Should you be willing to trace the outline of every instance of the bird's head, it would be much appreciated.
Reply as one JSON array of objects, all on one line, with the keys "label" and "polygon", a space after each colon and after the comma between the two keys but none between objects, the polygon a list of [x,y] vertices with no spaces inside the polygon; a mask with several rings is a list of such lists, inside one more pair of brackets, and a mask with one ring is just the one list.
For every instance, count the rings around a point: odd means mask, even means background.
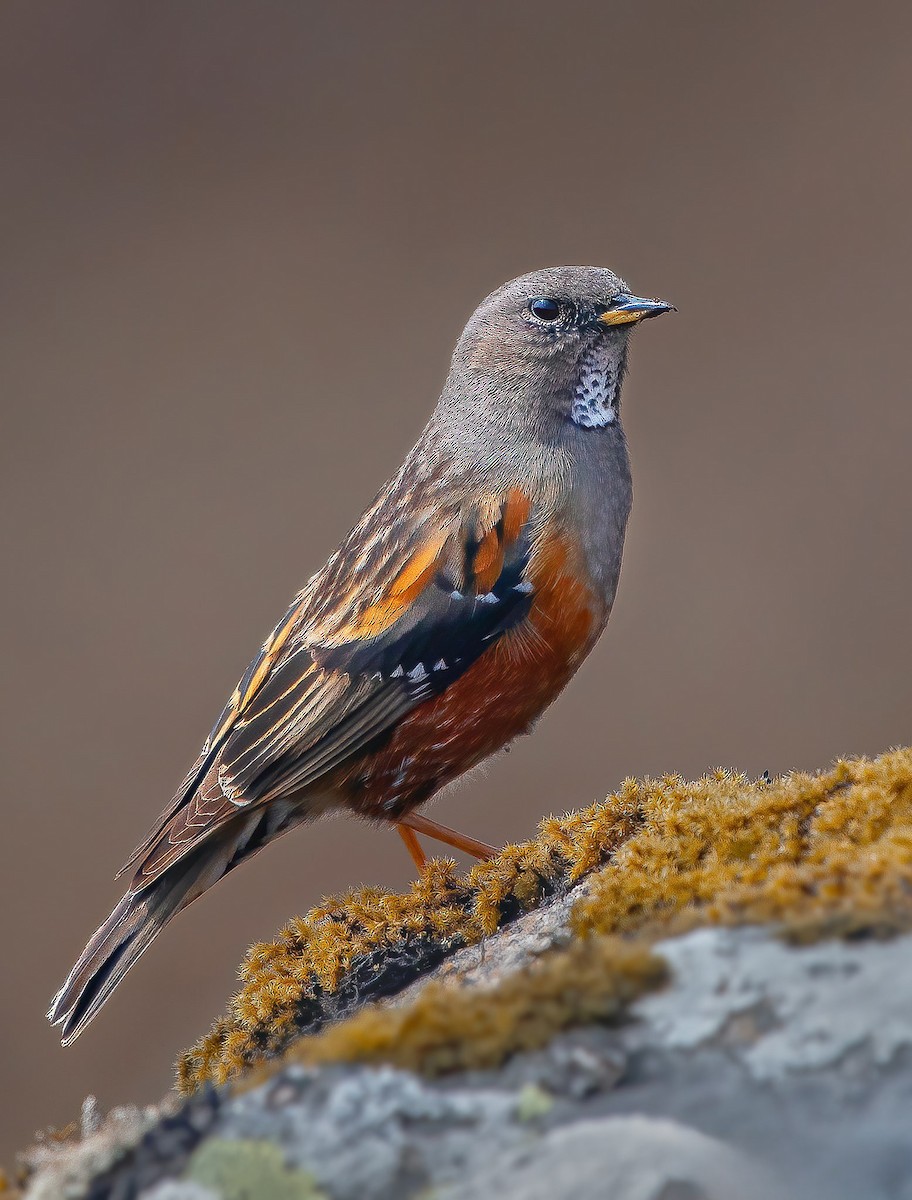
[{"label": "bird's head", "polygon": [[611,270],[590,266],[563,266],[534,272],[510,281],[486,298],[472,315],[455,350],[451,372],[442,402],[461,405],[470,418],[522,426],[551,440],[569,427],[595,431],[615,424],[630,332],[641,321],[673,309],[667,302],[638,297]]}]

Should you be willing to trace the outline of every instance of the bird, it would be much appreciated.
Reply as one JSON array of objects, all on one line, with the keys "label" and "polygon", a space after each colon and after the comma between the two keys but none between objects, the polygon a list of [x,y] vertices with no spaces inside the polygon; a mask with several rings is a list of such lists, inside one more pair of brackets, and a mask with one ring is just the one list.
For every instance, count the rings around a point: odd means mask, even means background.
[{"label": "bird", "polygon": [[396,828],[420,872],[427,862],[420,834],[484,860],[498,849],[431,820],[417,810],[445,785],[526,732],[566,685],[603,631],[615,600],[632,491],[628,450],[619,415],[630,333],[639,322],[674,309],[664,301],[637,297],[613,271],[591,265],[541,269],[503,284],[478,306],[457,342],[444,388],[416,445],[325,564],[303,587],[246,670],[177,793],[117,876],[132,872],[127,892],[89,941],[52,1003],[48,1016],[66,1046],[78,1037],[168,921],[229,872],[281,834],[334,808]]}]

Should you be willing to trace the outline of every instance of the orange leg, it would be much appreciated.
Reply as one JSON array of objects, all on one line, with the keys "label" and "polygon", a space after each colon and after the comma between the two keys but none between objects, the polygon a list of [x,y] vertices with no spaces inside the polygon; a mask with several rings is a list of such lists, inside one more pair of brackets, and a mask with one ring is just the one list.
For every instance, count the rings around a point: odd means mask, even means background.
[{"label": "orange leg", "polygon": [[415,813],[409,813],[399,819],[398,825],[399,831],[409,850],[420,869],[423,864],[419,860],[413,847],[412,838],[425,862],[426,860],[414,834],[421,833],[428,837],[460,850],[478,859],[488,859],[495,856],[500,852],[498,848],[463,834]]},{"label": "orange leg", "polygon": [[419,873],[427,866],[427,857],[416,834],[410,829],[404,827],[402,823],[397,823],[396,828],[414,862]]}]

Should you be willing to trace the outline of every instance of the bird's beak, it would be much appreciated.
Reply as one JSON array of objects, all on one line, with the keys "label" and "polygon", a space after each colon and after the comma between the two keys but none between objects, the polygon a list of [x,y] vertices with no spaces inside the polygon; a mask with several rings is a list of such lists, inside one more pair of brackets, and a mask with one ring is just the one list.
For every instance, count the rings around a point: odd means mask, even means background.
[{"label": "bird's beak", "polygon": [[620,292],[611,302],[607,310],[598,317],[599,322],[607,326],[620,325],[639,322],[644,319],[657,316],[668,311],[677,311],[672,304],[658,300],[641,298]]}]

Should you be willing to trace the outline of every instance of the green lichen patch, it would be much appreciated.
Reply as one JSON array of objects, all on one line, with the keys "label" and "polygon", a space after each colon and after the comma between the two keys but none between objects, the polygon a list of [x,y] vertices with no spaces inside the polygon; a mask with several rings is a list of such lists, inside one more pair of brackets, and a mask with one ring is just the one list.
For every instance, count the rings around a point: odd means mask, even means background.
[{"label": "green lichen patch", "polygon": [[554,1099],[550,1092],[535,1083],[528,1083],[520,1091],[517,1098],[516,1119],[522,1122],[533,1122],[548,1115],[554,1107]]},{"label": "green lichen patch", "polygon": [[185,1173],[185,1178],[210,1189],[223,1200],[325,1200],[326,1193],[316,1187],[313,1177],[307,1173],[287,1166],[280,1150],[271,1143],[253,1140],[213,1139],[206,1140],[192,1158]]},{"label": "green lichen patch", "polygon": [[[404,896],[369,888],[330,900],[287,926],[275,942],[253,946],[242,968],[243,986],[211,1033],[181,1058],[178,1086],[189,1092],[207,1080],[223,1082],[288,1049],[308,1063],[347,1059],[392,1062],[430,1072],[494,1063],[569,1023],[605,1019],[661,976],[649,946],[655,937],[710,923],[775,922],[793,941],[822,936],[876,934],[912,927],[912,750],[895,750],[876,759],[841,761],[826,773],[790,775],[762,783],[722,770],[691,784],[678,777],[625,782],[616,794],[582,812],[543,821],[536,840],[513,847],[461,878],[452,863],[433,862]],[[366,1003],[396,992],[461,946],[472,943],[585,876],[589,884],[572,912],[577,943],[547,956],[534,970],[504,981],[494,992],[431,984],[400,1008],[365,1007]],[[524,1006],[520,993],[534,984],[547,997],[534,1012]],[[632,961],[640,962],[637,986],[625,989]],[[622,948],[641,959],[623,960]]]}]

